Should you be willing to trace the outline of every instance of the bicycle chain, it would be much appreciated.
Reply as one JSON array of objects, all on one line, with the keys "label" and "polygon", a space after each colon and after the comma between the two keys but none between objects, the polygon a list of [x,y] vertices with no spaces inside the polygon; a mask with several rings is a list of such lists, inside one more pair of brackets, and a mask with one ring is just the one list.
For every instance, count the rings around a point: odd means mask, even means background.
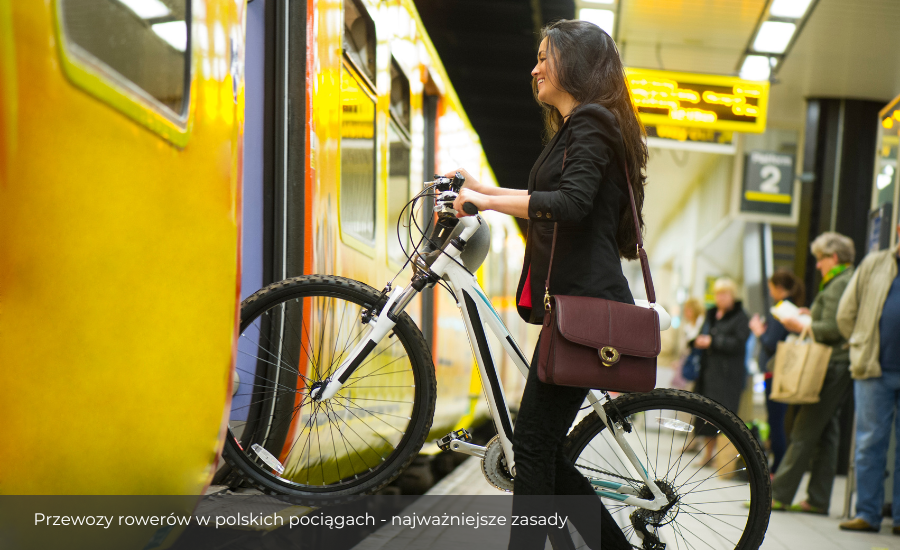
[{"label": "bicycle chain", "polygon": [[639,484],[644,484],[644,481],[612,473],[607,471],[586,466],[582,465],[577,466],[581,469],[588,470],[627,481],[632,482]]}]

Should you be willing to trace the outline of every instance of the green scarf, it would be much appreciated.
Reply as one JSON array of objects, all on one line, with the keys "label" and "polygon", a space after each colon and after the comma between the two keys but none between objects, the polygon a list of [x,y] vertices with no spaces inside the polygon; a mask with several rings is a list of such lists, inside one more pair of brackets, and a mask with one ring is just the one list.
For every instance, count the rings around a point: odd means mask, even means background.
[{"label": "green scarf", "polygon": [[845,263],[843,264],[839,264],[827,272],[820,283],[819,289],[820,293],[828,283],[837,276],[844,272],[846,270],[851,267],[852,263]]}]

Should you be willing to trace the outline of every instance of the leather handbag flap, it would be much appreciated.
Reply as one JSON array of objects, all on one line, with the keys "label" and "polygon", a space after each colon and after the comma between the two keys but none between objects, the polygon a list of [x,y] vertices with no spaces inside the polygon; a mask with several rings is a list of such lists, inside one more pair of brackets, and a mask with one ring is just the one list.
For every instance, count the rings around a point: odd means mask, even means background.
[{"label": "leather handbag flap", "polygon": [[657,357],[661,350],[659,319],[656,312],[651,309],[605,299],[579,296],[552,296],[551,300],[560,333],[565,339],[578,344],[598,349],[607,346],[615,348],[620,354],[641,357]]}]

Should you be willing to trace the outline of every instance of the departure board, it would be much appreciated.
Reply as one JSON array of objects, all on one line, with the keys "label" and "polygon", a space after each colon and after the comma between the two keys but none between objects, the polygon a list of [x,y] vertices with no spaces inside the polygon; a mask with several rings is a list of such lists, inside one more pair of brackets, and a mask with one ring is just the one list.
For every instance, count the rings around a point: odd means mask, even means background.
[{"label": "departure board", "polygon": [[751,81],[729,76],[627,68],[625,74],[643,124],[695,127],[723,131],[733,131],[753,133],[765,132],[766,112],[770,84],[766,81]]}]

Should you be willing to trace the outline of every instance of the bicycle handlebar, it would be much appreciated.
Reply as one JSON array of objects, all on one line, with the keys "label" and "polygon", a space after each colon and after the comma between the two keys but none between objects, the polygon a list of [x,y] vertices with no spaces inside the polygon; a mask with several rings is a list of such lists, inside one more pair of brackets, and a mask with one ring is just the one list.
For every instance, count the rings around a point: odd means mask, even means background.
[{"label": "bicycle handlebar", "polygon": [[466,214],[470,215],[474,215],[478,214],[479,210],[475,203],[467,202],[463,205],[462,209]]}]

